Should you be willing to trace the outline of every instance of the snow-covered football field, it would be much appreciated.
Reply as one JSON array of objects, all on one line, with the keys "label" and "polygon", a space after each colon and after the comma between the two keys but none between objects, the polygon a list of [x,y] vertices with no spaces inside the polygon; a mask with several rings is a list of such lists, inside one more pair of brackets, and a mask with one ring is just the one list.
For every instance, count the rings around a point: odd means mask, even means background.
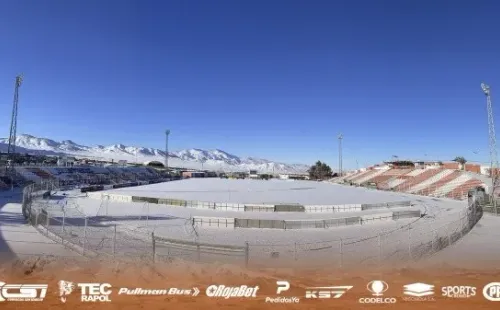
[{"label": "snow-covered football field", "polygon": [[[138,238],[145,244],[152,232],[158,237],[190,242],[228,246],[244,247],[248,244],[250,255],[254,260],[262,260],[273,253],[296,260],[330,259],[339,256],[340,251],[345,258],[351,255],[363,260],[367,257],[384,255],[385,260],[407,255],[408,239],[405,229],[411,224],[411,241],[417,245],[420,239],[424,243],[438,235],[458,231],[464,224],[460,219],[468,203],[459,201],[380,191],[312,181],[199,179],[177,181],[104,191],[103,194],[117,194],[127,196],[138,196],[237,204],[280,203],[311,205],[326,205],[380,203],[403,201],[412,201],[413,207],[391,208],[391,211],[402,209],[420,210],[425,216],[421,218],[375,221],[360,225],[352,225],[327,228],[292,229],[227,228],[192,225],[192,217],[228,218],[274,220],[323,220],[335,218],[388,213],[387,208],[347,212],[250,212],[190,207],[185,207],[139,202],[122,202],[91,198],[84,195],[70,192],[64,200],[67,218],[77,214],[84,214],[92,219],[96,236],[109,234],[109,227],[116,225],[122,235],[118,238]],[[61,216],[62,202],[55,199],[52,210]],[[158,255],[175,253],[171,248],[163,249],[159,244],[156,250]],[[383,254],[379,253],[381,245],[385,248]],[[345,247],[339,250],[340,243]]]},{"label": "snow-covered football field", "polygon": [[[133,195],[151,197],[223,203],[256,204],[298,203],[304,205],[329,205],[379,203],[403,201],[412,201],[412,207],[392,208],[390,210],[407,209],[421,210],[423,217],[392,220],[375,221],[363,224],[325,228],[292,229],[227,228],[192,225],[193,217],[210,217],[273,220],[314,220],[385,213],[387,209],[378,209],[343,212],[286,212],[250,212],[192,207],[185,207],[139,202],[123,202],[92,198],[76,191],[56,192],[54,198],[47,204],[52,218],[50,228],[56,234],[64,231],[64,240],[79,243],[85,236],[87,249],[108,254],[126,255],[132,252],[148,253],[151,249],[151,233],[157,237],[189,243],[217,245],[213,248],[231,246],[248,250],[250,261],[266,264],[275,262],[283,266],[286,261],[310,263],[316,261],[338,264],[339,260],[343,262],[362,263],[401,261],[418,255],[422,245],[428,246],[437,238],[459,238],[461,229],[468,223],[462,218],[468,202],[381,191],[313,181],[191,179],[179,181],[104,191],[105,194]],[[192,250],[159,241],[154,249],[159,257],[171,257],[226,262],[242,262],[244,253],[237,249],[234,255],[217,249]],[[86,215],[89,219],[85,234],[82,219]],[[12,212],[14,204],[7,204],[2,210]],[[66,256],[68,250],[60,246],[61,255]],[[61,223],[63,216],[65,220],[64,230]]]}]

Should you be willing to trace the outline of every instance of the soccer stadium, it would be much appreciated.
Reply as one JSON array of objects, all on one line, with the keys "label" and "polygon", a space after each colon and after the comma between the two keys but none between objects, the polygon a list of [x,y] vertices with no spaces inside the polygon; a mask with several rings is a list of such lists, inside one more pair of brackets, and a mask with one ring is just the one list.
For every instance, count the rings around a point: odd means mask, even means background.
[{"label": "soccer stadium", "polygon": [[243,265],[249,267],[268,266],[295,267],[312,265],[345,268],[361,264],[370,265],[402,264],[425,259],[457,242],[470,231],[483,215],[484,202],[488,199],[486,178],[481,174],[434,163],[403,165],[396,161],[378,165],[326,181],[228,179],[216,177],[173,179],[164,171],[146,167],[15,167],[18,179],[32,182],[23,190],[23,213],[40,234],[75,254],[83,257],[111,259],[158,261],[178,260]]}]

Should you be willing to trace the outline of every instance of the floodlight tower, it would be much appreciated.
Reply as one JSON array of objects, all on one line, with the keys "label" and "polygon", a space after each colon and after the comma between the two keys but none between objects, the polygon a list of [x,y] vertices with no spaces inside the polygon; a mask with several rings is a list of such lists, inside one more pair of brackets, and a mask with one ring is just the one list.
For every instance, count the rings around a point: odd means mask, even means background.
[{"label": "floodlight tower", "polygon": [[339,176],[342,176],[342,142],[343,136],[341,132],[338,136],[339,146]]},{"label": "floodlight tower", "polygon": [[169,156],[168,151],[168,140],[170,132],[171,131],[167,129],[165,132],[166,136],[165,153],[165,165],[167,173],[169,169],[168,166],[168,160]]},{"label": "floodlight tower", "polygon": [[498,163],[496,145],[496,136],[494,124],[494,117],[492,108],[491,95],[490,87],[482,82],[481,87],[486,97],[487,101],[488,126],[489,130],[489,137],[490,159],[490,168],[492,180],[492,192],[493,202],[495,213],[497,212],[496,205],[496,199],[494,199],[494,192],[497,184],[498,176]]},{"label": "floodlight tower", "polygon": [[18,110],[19,88],[23,81],[23,76],[19,74],[16,78],[15,83],[13,106],[11,119],[10,132],[8,143],[8,157],[12,166],[14,162],[16,149],[17,120]]}]

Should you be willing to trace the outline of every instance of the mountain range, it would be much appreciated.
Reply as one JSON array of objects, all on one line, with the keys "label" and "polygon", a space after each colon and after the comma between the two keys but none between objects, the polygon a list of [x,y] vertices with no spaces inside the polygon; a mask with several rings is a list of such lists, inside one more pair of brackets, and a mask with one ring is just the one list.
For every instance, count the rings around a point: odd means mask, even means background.
[{"label": "mountain range", "polygon": [[[65,140],[60,142],[50,139],[37,137],[27,134],[23,134],[16,137],[16,152],[45,155],[71,155],[77,157],[111,160],[126,160],[129,162],[144,162],[154,160],[164,162],[165,156],[165,151],[153,148],[127,146],[123,144],[87,146],[79,144],[70,140]],[[169,153],[169,166],[175,167],[231,171],[241,171],[256,170],[262,173],[302,173],[306,172],[309,166],[301,164],[288,164],[276,162],[258,158],[248,157],[244,158],[216,149],[212,150],[192,149],[187,149]],[[8,147],[8,138],[0,138],[0,152],[6,152]]]}]

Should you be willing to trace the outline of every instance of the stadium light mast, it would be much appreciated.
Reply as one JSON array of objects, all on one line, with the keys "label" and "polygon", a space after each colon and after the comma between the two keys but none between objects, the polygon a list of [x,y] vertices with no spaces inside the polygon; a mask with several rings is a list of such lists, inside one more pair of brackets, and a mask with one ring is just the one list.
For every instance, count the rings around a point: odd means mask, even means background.
[{"label": "stadium light mast", "polygon": [[342,142],[343,136],[341,132],[338,136],[339,146],[339,176],[342,176]]},{"label": "stadium light mast", "polygon": [[11,166],[14,162],[14,160],[16,149],[17,127],[18,104],[19,96],[19,88],[23,81],[23,76],[21,75],[16,76],[15,85],[13,105],[12,113],[11,118],[10,133],[8,143],[8,157],[11,161]]},{"label": "stadium light mast", "polygon": [[498,177],[498,163],[496,145],[496,136],[494,124],[494,117],[492,108],[491,95],[490,87],[482,82],[481,87],[486,97],[487,101],[488,126],[489,132],[489,137],[490,159],[490,171],[492,179],[492,193],[493,205],[496,214],[497,212],[496,200],[494,194],[497,183]]},{"label": "stadium light mast", "polygon": [[11,118],[10,131],[8,143],[8,147],[7,156],[9,163],[9,170],[8,174],[10,175],[11,181],[11,190],[15,189],[14,188],[14,184],[15,172],[14,168],[16,153],[17,128],[18,109],[19,93],[19,87],[22,85],[23,79],[22,73],[21,75],[16,76],[15,83],[14,95],[12,113]]},{"label": "stadium light mast", "polygon": [[165,132],[166,136],[165,153],[165,165],[167,173],[169,171],[168,162],[169,155],[168,152],[168,140],[170,132],[171,131],[167,129]]}]

